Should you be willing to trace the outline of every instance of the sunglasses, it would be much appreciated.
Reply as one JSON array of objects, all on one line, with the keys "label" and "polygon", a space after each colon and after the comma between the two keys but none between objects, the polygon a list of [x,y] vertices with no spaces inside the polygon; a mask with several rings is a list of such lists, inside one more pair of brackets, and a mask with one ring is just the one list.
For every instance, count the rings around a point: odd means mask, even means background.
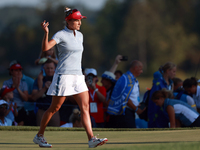
[{"label": "sunglasses", "polygon": [[79,11],[76,9],[71,10],[67,11],[66,16],[68,16],[73,13]]},{"label": "sunglasses", "polygon": [[9,107],[6,105],[0,105],[0,109],[4,108],[7,109]]}]

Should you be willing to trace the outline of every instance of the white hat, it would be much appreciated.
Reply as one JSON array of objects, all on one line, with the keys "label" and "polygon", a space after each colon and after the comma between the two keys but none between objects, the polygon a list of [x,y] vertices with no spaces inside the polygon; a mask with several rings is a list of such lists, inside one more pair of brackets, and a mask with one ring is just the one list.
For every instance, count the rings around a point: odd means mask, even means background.
[{"label": "white hat", "polygon": [[115,77],[115,76],[112,72],[108,71],[106,71],[102,74],[102,78],[105,78],[110,80],[115,83],[116,82]]},{"label": "white hat", "polygon": [[86,67],[85,72],[86,77],[88,74],[92,74],[96,76],[97,76],[97,72],[96,69],[92,68],[87,68]]},{"label": "white hat", "polygon": [[0,100],[0,105],[6,104],[7,105],[9,104],[4,100]]}]

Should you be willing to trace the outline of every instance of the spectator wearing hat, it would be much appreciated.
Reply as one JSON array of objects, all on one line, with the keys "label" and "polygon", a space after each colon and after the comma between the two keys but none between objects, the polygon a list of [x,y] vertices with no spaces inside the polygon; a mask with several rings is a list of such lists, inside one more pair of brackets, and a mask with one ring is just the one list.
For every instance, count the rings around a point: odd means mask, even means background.
[{"label": "spectator wearing hat", "polygon": [[9,106],[6,112],[5,116],[11,120],[13,124],[17,125],[17,123],[15,121],[15,117],[18,116],[17,106],[16,103],[12,102],[13,100],[13,92],[14,88],[9,88],[5,86],[4,85],[0,91],[0,98],[4,100],[8,103]]},{"label": "spectator wearing hat", "polygon": [[112,72],[108,71],[106,71],[102,74],[102,78],[101,81],[102,85],[106,88],[106,101],[108,101],[109,100],[112,93],[112,91],[116,82],[115,77],[115,76]]},{"label": "spectator wearing hat", "polygon": [[104,103],[106,103],[106,89],[102,86],[100,86],[97,84],[98,80],[97,75],[97,71],[93,68],[87,68],[86,70],[85,68],[86,81],[87,87],[88,85],[89,93],[89,99],[90,111],[90,115],[94,118],[96,125],[97,128],[103,128],[105,124],[104,123]]},{"label": "spectator wearing hat", "polygon": [[0,126],[12,126],[12,122],[9,118],[5,117],[6,115],[7,110],[8,106],[8,103],[4,100],[0,100]]},{"label": "spectator wearing hat", "polygon": [[26,82],[25,81],[21,81],[22,77],[22,69],[23,69],[20,63],[13,63],[11,62],[9,70],[9,74],[13,77],[8,80],[4,81],[3,84],[4,85],[10,88],[15,88],[15,90],[13,90],[14,98],[13,96],[13,101],[17,104],[18,116],[15,118],[18,125],[24,125],[24,123],[26,119],[26,112],[24,108],[24,102],[27,101],[28,101],[28,87]]},{"label": "spectator wearing hat", "polygon": [[[28,101],[24,101],[24,108],[26,112],[26,116],[25,116],[26,118],[24,124],[24,125],[29,126],[35,126],[36,124],[36,116],[34,110],[35,112],[35,104],[32,99],[31,95],[33,87],[34,79],[26,75],[21,72],[22,76],[21,81],[23,81],[27,83],[28,89]],[[14,60],[10,63],[10,67],[11,66],[18,63],[21,64],[18,61]]]},{"label": "spectator wearing hat", "polygon": [[109,103],[109,100],[111,96],[115,83],[116,83],[115,76],[112,72],[108,71],[106,71],[102,74],[102,78],[101,81],[102,85],[106,88],[106,103],[104,104],[105,110],[104,108],[105,123],[105,127],[110,127],[108,126],[109,116],[107,112],[107,108]]}]

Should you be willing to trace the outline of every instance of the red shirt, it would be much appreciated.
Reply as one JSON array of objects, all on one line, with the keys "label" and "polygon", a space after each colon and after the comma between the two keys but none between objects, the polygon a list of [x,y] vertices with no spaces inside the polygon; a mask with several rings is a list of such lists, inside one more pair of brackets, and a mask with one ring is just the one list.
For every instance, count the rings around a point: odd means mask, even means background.
[{"label": "red shirt", "polygon": [[[97,96],[96,92],[94,93],[94,90],[93,90],[89,88],[89,98],[90,110],[90,114],[93,118],[94,117],[96,123],[103,123],[104,121],[104,113],[103,102],[100,102]],[[106,97],[106,89],[102,86],[100,86],[96,84],[96,87],[101,94]],[[92,95],[94,94],[94,96]]]}]

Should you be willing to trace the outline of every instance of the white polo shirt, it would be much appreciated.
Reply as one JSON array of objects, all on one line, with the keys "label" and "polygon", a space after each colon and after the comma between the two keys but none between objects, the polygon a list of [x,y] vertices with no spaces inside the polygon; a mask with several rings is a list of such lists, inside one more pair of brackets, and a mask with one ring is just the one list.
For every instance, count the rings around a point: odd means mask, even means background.
[{"label": "white polo shirt", "polygon": [[73,31],[74,30],[69,30],[66,26],[64,29],[57,32],[52,38],[53,39],[56,41],[57,45],[57,52],[58,62],[55,73],[56,72],[58,74],[77,75],[82,75],[81,63],[82,59],[83,45],[83,37],[82,33],[76,30],[75,31],[75,37]]},{"label": "white polo shirt", "polygon": [[139,100],[140,102],[139,97],[139,82],[137,82],[139,81],[135,82],[134,86],[129,98],[136,107],[139,106]]}]

